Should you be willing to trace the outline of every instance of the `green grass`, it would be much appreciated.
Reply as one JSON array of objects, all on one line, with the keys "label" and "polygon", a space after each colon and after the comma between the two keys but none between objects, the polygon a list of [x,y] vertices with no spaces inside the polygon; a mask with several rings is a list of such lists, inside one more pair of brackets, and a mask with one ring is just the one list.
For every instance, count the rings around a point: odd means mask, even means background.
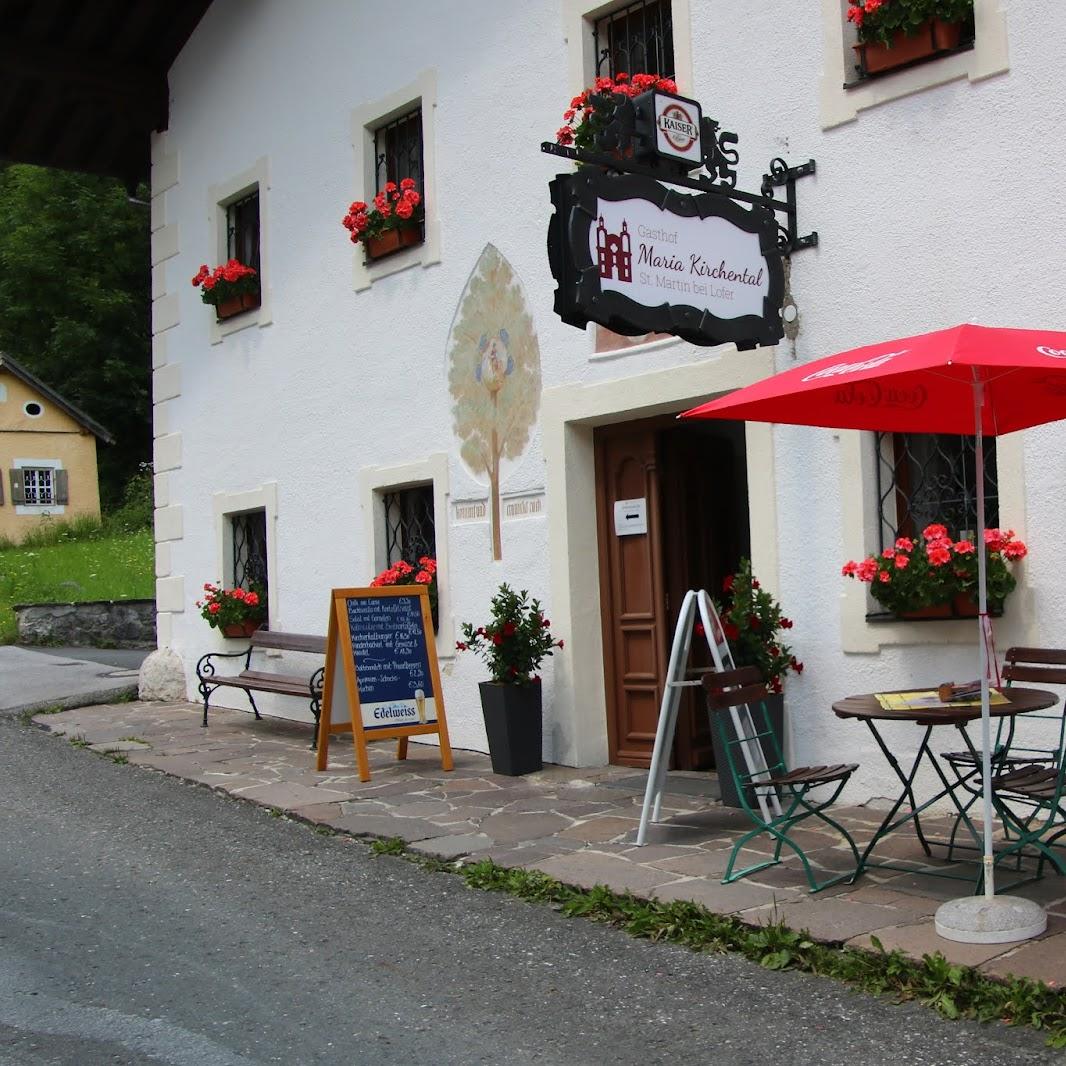
[{"label": "green grass", "polygon": [[155,592],[152,531],[145,529],[136,532],[85,539],[64,538],[61,533],[55,543],[0,547],[0,643],[12,643],[17,636],[13,604],[121,599],[149,599]]}]

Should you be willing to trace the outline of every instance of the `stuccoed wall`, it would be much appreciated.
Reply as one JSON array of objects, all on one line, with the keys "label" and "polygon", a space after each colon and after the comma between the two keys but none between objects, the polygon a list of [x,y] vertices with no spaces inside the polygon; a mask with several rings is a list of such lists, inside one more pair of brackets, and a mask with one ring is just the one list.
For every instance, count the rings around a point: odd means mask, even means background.
[{"label": "stuccoed wall", "polygon": [[[277,482],[276,629],[324,633],[329,588],[363,584],[376,572],[358,489],[360,471],[447,453],[451,498],[484,497],[485,491],[459,461],[447,392],[446,341],[458,298],[485,244],[494,243],[522,280],[538,332],[544,389],[631,380],[630,410],[640,412],[646,374],[697,364],[739,384],[754,355],[675,343],[592,360],[592,338],[557,321],[544,244],[549,212],[546,183],[558,164],[538,152],[574,91],[559,4],[470,2],[445,7],[423,0],[407,5],[403,32],[340,0],[302,6],[264,0],[251,18],[241,5],[213,5],[170,72],[171,125],[154,150],[171,183],[158,200],[153,223],[172,245],[156,267],[157,341],[157,434],[182,436],[159,504],[170,509],[160,556],[169,614],[159,638],[182,655],[189,678],[198,654],[222,643],[191,606],[203,583],[221,575],[211,496]],[[1066,125],[1052,93],[1065,26],[1051,1],[1005,2],[1010,73],[978,82],[959,80],[863,111],[853,123],[823,130],[818,102],[825,15],[821,2],[787,5],[691,4],[693,84],[680,87],[740,138],[740,188],[756,189],[771,157],[817,161],[817,176],[799,182],[800,231],[818,230],[821,246],[794,257],[791,285],[802,316],[799,338],[773,353],[777,369],[859,344],[973,321],[991,325],[1058,326],[1065,268],[1054,235],[1063,212],[1047,181]],[[975,676],[977,627],[962,622],[883,629],[844,621],[841,563],[865,550],[851,505],[874,494],[853,478],[852,434],[782,426],[772,432],[777,528],[751,531],[777,545],[778,572],[759,574],[796,622],[789,636],[807,671],[787,687],[794,759],[862,762],[849,794],[858,799],[894,793],[893,780],[862,726],[835,720],[829,705],[844,694]],[[353,249],[339,220],[356,194],[350,112],[405,86],[429,68],[437,79],[436,180],[442,243],[439,265],[415,267],[353,292]],[[211,342],[211,315],[188,282],[200,264],[218,259],[208,237],[208,190],[264,158],[268,167],[270,321]],[[1026,433],[1013,494],[1025,507],[1002,517],[1031,545],[1022,589],[997,628],[998,643],[1062,643],[1066,590],[1057,563],[1064,493],[1063,426]],[[551,559],[544,517],[505,524],[502,562],[491,562],[488,525],[451,525],[436,532],[448,541],[452,621],[483,620],[491,592],[504,579],[546,598],[566,559]],[[575,680],[603,673],[599,661],[574,661],[566,651],[546,668],[546,758],[587,763],[602,751],[603,707],[572,699]],[[477,662],[443,657],[452,742],[484,750],[476,684],[484,675]],[[521,459],[505,469],[504,492],[538,491],[546,486],[544,439],[537,431]],[[559,636],[596,616],[596,604],[548,606]],[[902,726],[889,735],[903,750],[913,750],[918,730]],[[547,497],[546,508],[557,515],[573,501]],[[574,740],[578,718],[592,741]],[[691,491],[713,491],[713,473]]]}]

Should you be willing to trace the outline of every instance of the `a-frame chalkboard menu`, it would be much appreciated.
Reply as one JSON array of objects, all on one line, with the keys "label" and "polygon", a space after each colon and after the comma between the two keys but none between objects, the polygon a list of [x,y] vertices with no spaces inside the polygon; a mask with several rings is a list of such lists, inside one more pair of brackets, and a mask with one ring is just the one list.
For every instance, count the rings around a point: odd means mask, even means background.
[{"label": "a-frame chalkboard menu", "polygon": [[367,744],[376,740],[398,739],[398,759],[406,759],[408,738],[421,735],[438,734],[443,770],[453,769],[427,589],[413,585],[332,590],[317,761],[317,770],[326,770],[331,733],[351,732],[361,781],[371,780]]}]

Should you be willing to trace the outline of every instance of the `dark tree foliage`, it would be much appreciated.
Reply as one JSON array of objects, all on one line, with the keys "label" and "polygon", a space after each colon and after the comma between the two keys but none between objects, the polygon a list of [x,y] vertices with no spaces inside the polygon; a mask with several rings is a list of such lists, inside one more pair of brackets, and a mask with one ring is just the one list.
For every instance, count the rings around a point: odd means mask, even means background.
[{"label": "dark tree foliage", "polygon": [[115,445],[98,444],[102,504],[106,510],[121,499],[124,484],[151,455],[150,360],[150,295],[149,208],[129,200],[124,186],[116,180],[25,165],[0,166],[0,348],[113,433]]}]

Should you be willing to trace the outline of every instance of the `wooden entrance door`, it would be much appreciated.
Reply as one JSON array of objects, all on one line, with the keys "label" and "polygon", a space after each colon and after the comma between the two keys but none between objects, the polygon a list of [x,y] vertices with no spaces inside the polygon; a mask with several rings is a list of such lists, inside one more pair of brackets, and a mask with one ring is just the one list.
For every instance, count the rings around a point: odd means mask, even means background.
[{"label": "wooden entrance door", "polygon": [[[664,631],[664,589],[663,585],[656,427],[642,423],[602,427],[595,432],[596,471],[601,603],[610,762],[615,764],[648,767],[654,741],[668,652],[668,638]],[[647,533],[618,536],[615,532],[615,502],[640,498],[646,501]]]},{"label": "wooden entrance door", "polygon": [[[645,767],[649,765],[677,614],[686,591],[705,587],[714,597],[720,593],[723,576],[734,571],[741,555],[748,554],[747,494],[742,427],[678,426],[673,417],[601,427],[595,433],[601,603],[610,761],[615,764]],[[697,695],[686,692],[682,699],[672,760],[674,769],[694,770],[713,767],[711,739],[705,711]],[[648,533],[617,536],[614,521],[614,503],[630,499],[646,499]],[[697,642],[692,665],[709,664],[707,649]]]}]

